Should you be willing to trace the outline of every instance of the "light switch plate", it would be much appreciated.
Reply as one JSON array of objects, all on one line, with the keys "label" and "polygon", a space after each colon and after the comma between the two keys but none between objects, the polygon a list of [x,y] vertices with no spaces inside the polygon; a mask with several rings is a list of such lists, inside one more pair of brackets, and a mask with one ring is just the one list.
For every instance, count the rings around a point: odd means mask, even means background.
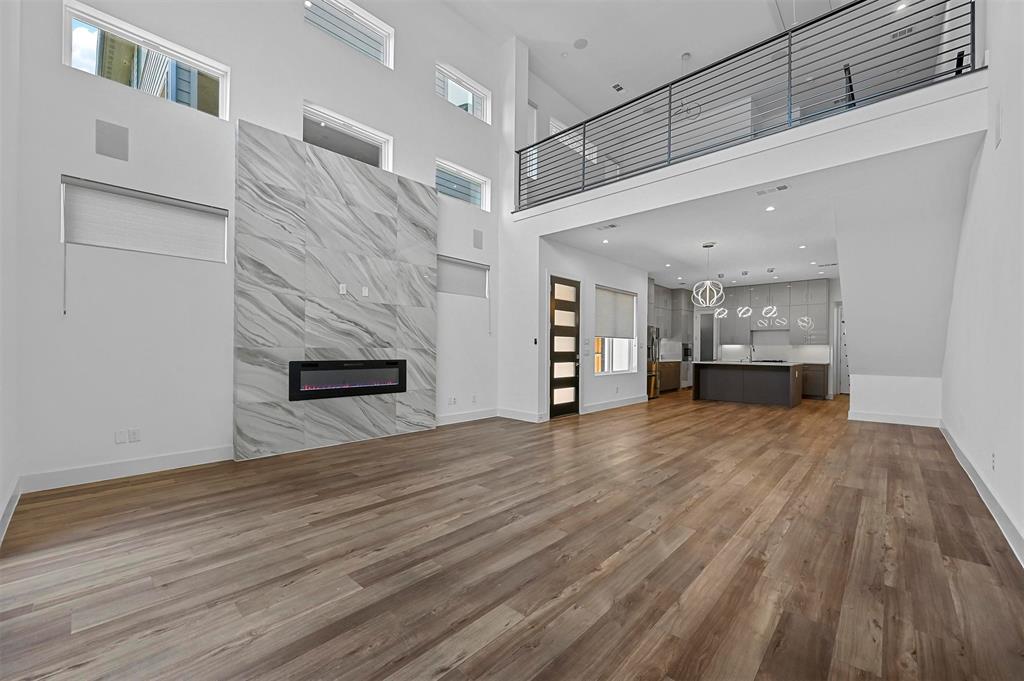
[{"label": "light switch plate", "polygon": [[343,283],[339,285],[339,294],[342,295],[347,295],[347,285]]},{"label": "light switch plate", "polygon": [[362,289],[362,296],[367,298],[369,294],[367,286],[363,286]]}]

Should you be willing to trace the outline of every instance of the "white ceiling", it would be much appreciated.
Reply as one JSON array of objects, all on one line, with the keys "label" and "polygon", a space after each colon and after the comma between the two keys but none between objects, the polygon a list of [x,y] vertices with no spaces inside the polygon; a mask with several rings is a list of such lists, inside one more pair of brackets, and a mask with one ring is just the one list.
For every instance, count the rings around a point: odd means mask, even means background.
[{"label": "white ceiling", "polygon": [[[829,9],[837,0],[447,0],[448,4],[474,24],[495,36],[518,35],[530,49],[530,69],[588,115],[596,114],[776,34],[795,19],[801,22]],[[576,49],[572,44],[581,37],[589,42],[585,49]],[[684,67],[680,56],[686,51],[692,55]],[[611,84],[620,82],[624,89],[615,93]]]},{"label": "white ceiling", "polygon": [[[764,196],[756,196],[756,187],[623,217],[614,221],[615,229],[597,229],[605,225],[593,225],[562,232],[550,237],[578,248],[648,271],[659,285],[671,287],[689,286],[706,276],[704,241],[718,242],[710,255],[710,275],[726,274],[722,281],[727,287],[734,282],[752,284],[785,281],[838,277],[838,267],[820,267],[824,264],[837,262],[835,217],[831,195],[820,191],[820,181],[807,176],[777,183],[789,185],[789,189]],[[771,213],[764,210],[769,206],[776,208]],[[765,271],[774,266],[774,275]]]}]

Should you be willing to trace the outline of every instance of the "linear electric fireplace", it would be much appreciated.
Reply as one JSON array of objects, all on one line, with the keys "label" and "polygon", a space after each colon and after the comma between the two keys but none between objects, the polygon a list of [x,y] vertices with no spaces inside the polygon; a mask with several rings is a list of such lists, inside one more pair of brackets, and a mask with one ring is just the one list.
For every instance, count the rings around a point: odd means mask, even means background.
[{"label": "linear electric fireplace", "polygon": [[289,365],[289,401],[348,396],[402,392],[406,392],[406,359],[389,360],[291,361]]}]

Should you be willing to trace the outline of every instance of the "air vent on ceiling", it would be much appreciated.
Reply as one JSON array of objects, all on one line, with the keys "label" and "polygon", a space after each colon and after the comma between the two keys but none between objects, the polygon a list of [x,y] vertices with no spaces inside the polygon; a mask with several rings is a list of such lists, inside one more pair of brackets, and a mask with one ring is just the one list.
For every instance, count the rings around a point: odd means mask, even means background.
[{"label": "air vent on ceiling", "polygon": [[749,275],[749,271],[744,270],[744,271],[741,272],[742,277],[743,276],[747,276]]},{"label": "air vent on ceiling", "polygon": [[624,88],[623,87],[620,83],[615,83],[610,87],[617,92],[621,92]]},{"label": "air vent on ceiling", "polygon": [[832,263],[826,263],[818,264],[818,267],[833,267],[838,266],[838,263],[834,262]]},{"label": "air vent on ceiling", "polygon": [[757,196],[762,196],[780,191],[784,191],[788,189],[788,185],[783,184],[758,190],[756,192]]},{"label": "air vent on ceiling", "polygon": [[608,230],[617,228],[617,224],[612,223],[612,224],[605,225],[596,227],[597,230],[600,231]]},{"label": "air vent on ceiling", "polygon": [[774,273],[775,269],[774,267],[768,267],[767,269],[767,273]]},{"label": "air vent on ceiling", "polygon": [[912,26],[896,31],[891,34],[891,40],[897,40],[905,37],[911,34],[914,30]]}]

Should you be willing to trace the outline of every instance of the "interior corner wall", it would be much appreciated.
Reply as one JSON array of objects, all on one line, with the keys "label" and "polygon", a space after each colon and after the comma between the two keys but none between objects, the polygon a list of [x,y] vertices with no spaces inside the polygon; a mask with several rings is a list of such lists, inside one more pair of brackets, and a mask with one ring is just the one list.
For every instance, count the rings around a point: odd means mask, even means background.
[{"label": "interior corner wall", "polygon": [[[437,233],[438,194],[433,188],[241,120],[238,130],[235,279],[235,458],[247,459],[435,428]],[[405,392],[291,401],[289,394],[289,363],[304,360],[384,360],[405,359],[407,384]]]},{"label": "interior corner wall", "polygon": [[1024,278],[1021,265],[1024,261],[1024,213],[1021,190],[1024,185],[1024,50],[1020,36],[1024,35],[1024,3],[1008,0],[987,0],[987,40],[990,51],[989,86],[989,130],[973,170],[964,217],[957,260],[943,371],[942,421],[948,435],[966,461],[966,466],[989,504],[1020,559],[1024,561],[1024,404],[1024,364],[1021,351],[1024,346]]},{"label": "interior corner wall", "polygon": [[550,135],[550,124],[552,117],[567,126],[571,126],[588,118],[587,114],[566,98],[531,70],[528,75],[528,89],[529,99],[537,108],[537,141]]},{"label": "interior corner wall", "polygon": [[20,0],[0,3],[0,538],[4,533],[5,510],[16,493],[20,466],[15,458],[16,425],[15,399],[17,391],[16,331],[17,327],[16,315],[17,219],[18,128],[20,89]]},{"label": "interior corner wall", "polygon": [[[540,242],[541,290],[547,294],[551,275],[580,282],[580,354],[579,365],[580,383],[579,406],[581,414],[647,401],[646,338],[648,302],[648,275],[645,271],[589,253],[552,239],[542,238]],[[597,285],[636,294],[636,372],[599,375],[595,373],[593,348],[596,290]],[[550,328],[550,320],[545,321],[540,355],[541,382],[546,396],[550,383],[548,367],[549,357],[549,344],[547,338]]]},{"label": "interior corner wall", "polygon": [[[499,46],[443,4],[361,0],[359,4],[396,28],[395,70],[374,62],[304,20],[302,3],[282,0],[246,4],[245,30],[238,30],[238,4],[229,0],[184,0],[172,3],[89,0],[88,5],[230,67],[230,121],[221,120],[61,64],[62,7],[60,0],[21,2],[21,78],[18,135],[23,151],[18,175],[17,282],[3,291],[17,291],[19,319],[13,338],[19,366],[33,366],[33,381],[21,384],[11,419],[18,423],[15,466],[32,490],[232,457],[233,236],[228,244],[228,264],[200,263],[154,255],[85,247],[70,248],[69,312],[62,316],[62,248],[60,242],[59,176],[63,173],[227,208],[234,206],[234,123],[239,117],[288,135],[301,136],[303,101],[312,102],[394,136],[394,171],[418,182],[433,185],[436,158],[446,159],[496,180],[501,166],[496,153],[504,139]],[[488,342],[472,346],[438,335],[438,371],[465,359],[492,368],[478,377],[455,373],[446,390],[460,399],[457,407],[438,404],[438,417],[459,411],[476,394],[483,410],[497,408],[496,335],[487,335],[487,310],[478,306],[465,309],[439,298],[438,317],[457,314]],[[500,271],[497,253],[499,214],[440,197],[439,252],[490,265],[495,291]],[[494,92],[492,126],[480,121],[434,94],[434,64],[450,63]],[[97,118],[130,128],[130,159],[126,162],[95,154],[94,133]],[[116,446],[115,430],[140,427],[142,442]],[[474,248],[474,229],[483,232],[484,249]],[[16,3],[4,1],[5,16]]]}]

